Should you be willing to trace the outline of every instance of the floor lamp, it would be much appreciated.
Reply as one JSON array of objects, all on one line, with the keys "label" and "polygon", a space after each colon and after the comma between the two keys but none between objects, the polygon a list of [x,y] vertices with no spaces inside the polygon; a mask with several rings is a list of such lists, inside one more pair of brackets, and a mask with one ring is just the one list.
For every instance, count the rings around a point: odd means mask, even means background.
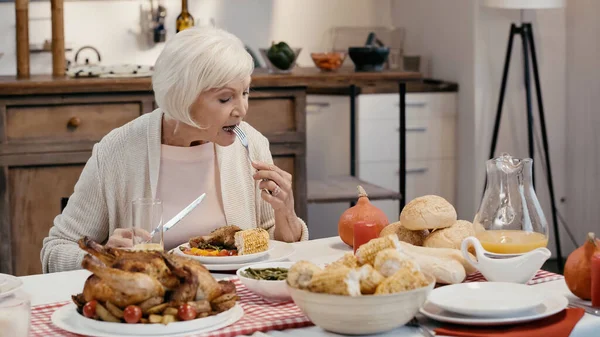
[{"label": "floor lamp", "polygon": [[[555,200],[547,133],[539,74],[532,25],[524,22],[520,26],[514,23],[511,24],[505,60],[498,104],[497,108],[489,158],[493,159],[496,147],[509,68],[514,36],[518,34],[521,38],[524,69],[524,78],[526,93],[528,144],[529,155],[533,160],[534,152],[533,117],[531,95],[530,66],[531,61],[534,77],[543,147],[551,205],[553,226],[559,271],[562,272],[563,266],[563,259],[561,250],[557,217],[557,212]],[[561,8],[565,6],[565,0],[482,0],[483,5],[488,7],[523,10],[528,9],[538,9]],[[532,178],[535,187],[535,174]]]}]

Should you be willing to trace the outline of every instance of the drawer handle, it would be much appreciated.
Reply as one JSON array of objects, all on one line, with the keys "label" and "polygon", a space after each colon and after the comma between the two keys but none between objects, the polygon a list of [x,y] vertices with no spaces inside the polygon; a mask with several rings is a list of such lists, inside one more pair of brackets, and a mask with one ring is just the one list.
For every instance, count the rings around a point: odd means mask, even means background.
[{"label": "drawer handle", "polygon": [[71,118],[70,118],[67,124],[67,127],[72,128],[77,128],[81,123],[81,121],[79,117],[73,117]]},{"label": "drawer handle", "polygon": [[[425,102],[407,102],[405,103],[406,107],[424,107],[428,104]],[[398,102],[397,101],[396,106],[398,106],[401,104]]]},{"label": "drawer handle", "polygon": [[[427,172],[428,170],[428,168],[418,168],[414,169],[408,169],[406,170],[406,174],[422,174]],[[400,173],[400,171],[398,169],[396,172],[396,175],[399,175]]]},{"label": "drawer handle", "polygon": [[[409,127],[411,128],[406,128],[406,132],[426,132],[427,130],[427,128],[425,127]],[[400,130],[399,126],[397,129],[396,127],[396,132],[399,132]]]},{"label": "drawer handle", "polygon": [[307,113],[314,113],[318,112],[322,109],[327,108],[331,105],[330,104],[326,102],[316,102],[312,103],[307,103],[306,105],[306,109]]},{"label": "drawer handle", "polygon": [[305,104],[308,106],[313,106],[318,107],[325,108],[330,106],[330,103],[326,102],[312,102]]}]

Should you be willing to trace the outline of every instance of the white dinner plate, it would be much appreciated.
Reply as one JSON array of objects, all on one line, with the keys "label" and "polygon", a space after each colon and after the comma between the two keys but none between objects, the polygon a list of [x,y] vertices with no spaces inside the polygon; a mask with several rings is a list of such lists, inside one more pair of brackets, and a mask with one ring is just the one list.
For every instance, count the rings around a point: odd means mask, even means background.
[{"label": "white dinner plate", "polygon": [[210,264],[237,264],[250,262],[258,259],[263,257],[269,253],[273,249],[275,240],[270,240],[269,245],[269,249],[265,251],[257,253],[244,255],[230,256],[198,256],[185,254],[179,247],[189,248],[189,243],[182,244],[174,249],[173,250],[176,254],[188,257],[207,265]]},{"label": "white dinner plate", "polygon": [[79,314],[74,304],[70,303],[60,308],[53,313],[51,317],[52,323],[62,329],[77,334],[89,336],[105,337],[126,336],[183,336],[188,335],[192,332],[196,334],[214,331],[230,325],[241,319],[244,313],[243,308],[238,304],[229,310],[214,316],[183,322],[176,322],[165,325],[161,324],[136,324],[116,323],[97,321],[87,318]]},{"label": "white dinner plate", "polygon": [[203,264],[207,269],[211,271],[234,271],[245,266],[254,264],[258,263],[271,262],[276,262],[284,260],[290,257],[295,253],[295,249],[293,245],[289,243],[278,241],[271,240],[271,247],[267,254],[257,259],[247,263],[239,263],[217,264]]},{"label": "white dinner plate", "polygon": [[0,274],[0,298],[7,296],[13,293],[22,287],[23,283],[20,279],[12,275],[6,274]]},{"label": "white dinner plate", "polygon": [[429,318],[442,322],[464,325],[479,326],[492,326],[507,325],[519,323],[523,323],[540,319],[553,315],[565,309],[568,305],[568,301],[565,296],[557,294],[548,294],[540,305],[530,310],[511,317],[479,317],[467,316],[445,310],[427,301],[420,310],[420,313]]},{"label": "white dinner plate", "polygon": [[445,310],[469,316],[488,317],[512,317],[520,313],[533,309],[538,306],[544,301],[545,295],[542,290],[523,284],[500,282],[470,282],[465,283],[450,285],[434,289],[428,297],[429,302]]}]

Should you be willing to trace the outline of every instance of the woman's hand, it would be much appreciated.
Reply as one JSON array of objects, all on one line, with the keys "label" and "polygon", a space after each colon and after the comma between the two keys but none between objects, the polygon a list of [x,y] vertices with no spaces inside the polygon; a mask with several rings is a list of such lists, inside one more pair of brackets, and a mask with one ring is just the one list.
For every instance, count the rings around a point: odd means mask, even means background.
[{"label": "woman's hand", "polygon": [[275,212],[282,211],[288,211],[295,215],[294,207],[294,203],[292,187],[292,175],[272,164],[268,164],[260,162],[253,162],[252,165],[258,171],[253,175],[254,179],[260,181],[259,188],[262,190],[261,195],[262,199],[269,203],[273,208]]},{"label": "woman's hand", "polygon": [[118,248],[132,248],[134,245],[134,236],[140,238],[140,240],[135,240],[141,242],[149,241],[151,238],[150,233],[140,228],[117,228],[109,238],[106,244],[107,247]]},{"label": "woman's hand", "polygon": [[292,186],[292,175],[272,164],[267,164],[259,162],[253,162],[252,165],[257,171],[253,176],[255,180],[260,181],[259,184],[262,199],[269,203],[274,210],[275,222],[274,236],[275,240],[290,242],[295,242],[301,239],[302,233],[302,226],[295,213]]}]

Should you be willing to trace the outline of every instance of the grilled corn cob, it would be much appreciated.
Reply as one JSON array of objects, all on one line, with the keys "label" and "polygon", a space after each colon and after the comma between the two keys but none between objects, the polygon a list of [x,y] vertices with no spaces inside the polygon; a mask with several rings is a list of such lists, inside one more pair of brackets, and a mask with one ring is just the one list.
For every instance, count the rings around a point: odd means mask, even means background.
[{"label": "grilled corn cob", "polygon": [[381,238],[373,239],[359,248],[356,253],[359,264],[363,265],[365,264],[369,264],[373,265],[376,255],[381,251],[388,248],[400,249],[400,244],[398,238],[395,234],[391,234]]},{"label": "grilled corn cob", "polygon": [[361,296],[360,283],[360,272],[357,270],[342,266],[337,268],[330,269],[314,274],[308,288],[308,290],[312,292],[333,294],[338,295]]},{"label": "grilled corn cob", "polygon": [[418,271],[413,271],[407,268],[404,268],[399,270],[391,276],[382,281],[377,288],[374,295],[389,294],[412,290],[418,288],[428,285],[428,281],[422,273]]},{"label": "grilled corn cob", "polygon": [[382,275],[370,265],[366,264],[358,269],[360,273],[360,288],[362,294],[373,294],[376,290],[377,286],[386,278]]},{"label": "grilled corn cob", "polygon": [[310,262],[306,261],[299,261],[294,264],[291,267],[288,271],[287,282],[291,287],[302,289],[306,289],[310,283],[313,275],[322,271],[322,269],[316,265]]},{"label": "grilled corn cob", "polygon": [[399,269],[407,268],[413,271],[420,271],[420,268],[416,261],[407,255],[402,253],[396,249],[389,248],[381,251],[376,255],[375,260],[373,265],[375,269],[385,277],[389,277],[396,273]]},{"label": "grilled corn cob", "polygon": [[358,262],[356,257],[353,253],[349,252],[345,254],[341,257],[341,258],[332,263],[328,265],[327,265],[325,269],[336,268],[342,266],[348,267],[353,269],[358,267]]},{"label": "grilled corn cob", "polygon": [[267,231],[261,228],[254,228],[251,229],[239,231],[234,234],[235,244],[238,251],[238,255],[246,255],[261,252],[268,250],[269,246],[269,235]]}]

